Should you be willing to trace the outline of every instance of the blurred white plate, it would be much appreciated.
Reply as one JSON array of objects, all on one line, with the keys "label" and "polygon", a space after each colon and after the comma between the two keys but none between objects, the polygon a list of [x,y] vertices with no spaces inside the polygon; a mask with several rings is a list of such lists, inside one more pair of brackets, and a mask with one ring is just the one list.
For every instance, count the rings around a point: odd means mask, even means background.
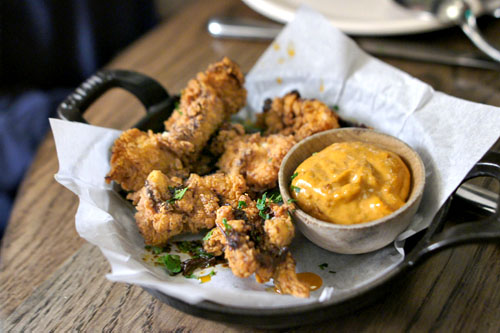
[{"label": "blurred white plate", "polygon": [[391,0],[287,0],[243,0],[249,7],[263,15],[280,22],[287,22],[293,19],[295,11],[301,4],[305,4],[325,15],[335,26],[350,35],[391,35],[415,33],[430,31],[442,28],[448,25],[437,21],[431,15],[408,10],[401,7]]}]

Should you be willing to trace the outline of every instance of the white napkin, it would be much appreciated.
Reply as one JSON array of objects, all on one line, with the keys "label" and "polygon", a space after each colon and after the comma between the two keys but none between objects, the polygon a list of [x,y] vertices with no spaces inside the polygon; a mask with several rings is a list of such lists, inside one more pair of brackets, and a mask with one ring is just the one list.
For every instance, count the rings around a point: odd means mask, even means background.
[{"label": "white napkin", "polygon": [[[410,228],[400,238],[405,238],[428,225],[436,212],[472,167],[495,142],[500,134],[500,109],[454,98],[435,91],[428,85],[368,55],[358,48],[354,42],[334,27],[321,15],[307,8],[302,8],[261,57],[247,76],[248,108],[249,112],[259,112],[265,99],[283,95],[292,90],[298,90],[303,97],[320,99],[329,105],[338,105],[342,117],[366,124],[378,130],[398,137],[418,151],[426,166],[426,188],[420,208]],[[181,276],[170,277],[162,269],[142,260],[145,251],[143,241],[135,225],[133,206],[118,195],[103,179],[109,169],[110,147],[121,132],[88,125],[51,119],[60,167],[55,179],[79,196],[80,204],[76,217],[77,232],[90,242],[98,246],[111,264],[112,272],[106,276],[111,280],[137,284],[153,288],[190,303],[209,300],[230,306],[275,308],[309,303],[334,301],[348,296],[350,292],[382,276],[404,258],[403,250],[392,245],[372,253],[361,255],[339,255],[320,249],[298,234],[292,245],[292,252],[297,261],[297,270],[313,272],[323,277],[323,287],[312,293],[308,300],[275,294],[265,290],[271,285],[259,285],[252,278],[242,279],[234,277],[228,268],[216,267],[216,274],[209,283],[200,284],[197,280],[187,279]],[[318,267],[323,262],[329,265],[324,271]]]}]

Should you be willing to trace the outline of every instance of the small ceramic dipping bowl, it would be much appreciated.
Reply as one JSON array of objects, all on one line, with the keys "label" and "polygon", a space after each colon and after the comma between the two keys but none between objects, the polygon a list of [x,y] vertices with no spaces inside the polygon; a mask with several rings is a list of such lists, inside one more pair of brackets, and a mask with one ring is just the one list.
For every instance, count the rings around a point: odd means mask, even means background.
[{"label": "small ceramic dipping bowl", "polygon": [[305,139],[294,146],[287,154],[282,162],[279,173],[279,187],[285,203],[291,198],[290,191],[291,177],[298,166],[315,152],[319,152],[328,146],[334,143],[352,141],[359,141],[373,144],[379,147],[393,152],[399,155],[406,164],[411,174],[411,186],[409,198],[401,208],[391,214],[370,222],[347,225],[336,224],[320,220],[311,216],[305,212],[296,204],[297,208],[292,214],[294,220],[299,229],[310,241],[323,248],[333,252],[345,254],[357,254],[370,252],[384,247],[394,241],[396,237],[408,227],[419,206],[423,192],[425,180],[425,172],[423,163],[417,153],[405,143],[394,137],[368,129],[356,128],[345,128],[331,130],[319,133]]}]

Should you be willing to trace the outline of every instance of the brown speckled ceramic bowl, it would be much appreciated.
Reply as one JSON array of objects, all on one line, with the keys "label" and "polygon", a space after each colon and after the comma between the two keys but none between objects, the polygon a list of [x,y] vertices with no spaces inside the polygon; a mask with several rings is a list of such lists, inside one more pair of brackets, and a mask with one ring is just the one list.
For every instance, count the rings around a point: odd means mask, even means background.
[{"label": "brown speckled ceramic bowl", "polygon": [[425,172],[423,163],[418,154],[405,143],[394,137],[368,129],[356,128],[344,128],[322,132],[305,139],[294,146],[284,158],[279,173],[279,185],[281,193],[285,202],[291,198],[289,190],[290,188],[291,176],[299,165],[313,153],[319,151],[336,142],[359,141],[374,144],[382,148],[393,152],[399,155],[409,168],[412,180],[410,194],[406,203],[399,209],[391,214],[379,219],[368,222],[351,225],[336,224],[320,220],[306,213],[298,207],[296,211],[292,213],[294,221],[300,230],[310,241],[323,248],[333,252],[347,254],[356,254],[370,252],[381,248],[394,241],[397,236],[408,227],[420,203],[423,192],[425,180]]}]

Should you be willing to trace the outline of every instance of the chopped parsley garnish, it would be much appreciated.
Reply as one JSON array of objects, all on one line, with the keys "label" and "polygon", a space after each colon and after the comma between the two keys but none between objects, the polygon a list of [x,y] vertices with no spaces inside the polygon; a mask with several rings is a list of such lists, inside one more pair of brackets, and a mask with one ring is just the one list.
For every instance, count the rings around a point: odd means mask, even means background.
[{"label": "chopped parsley garnish", "polygon": [[163,248],[162,247],[152,246],[151,249],[154,254],[161,254],[163,252]]},{"label": "chopped parsley garnish", "polygon": [[295,199],[291,198],[287,200],[287,203],[292,203],[298,201]]},{"label": "chopped parsley garnish", "polygon": [[216,275],[216,272],[213,270],[207,275],[212,276]]},{"label": "chopped parsley garnish", "polygon": [[266,200],[267,192],[265,192],[260,199],[257,199],[257,202],[256,207],[261,211],[265,209],[266,207]]},{"label": "chopped parsley garnish", "polygon": [[274,203],[278,203],[278,204],[283,202],[282,195],[278,192],[274,192],[269,196],[269,200]]},{"label": "chopped parsley garnish", "polygon": [[241,210],[243,207],[247,207],[247,205],[245,201],[238,201],[238,206],[237,208]]},{"label": "chopped parsley garnish", "polygon": [[227,219],[225,218],[223,218],[222,221],[226,231],[230,230],[232,229],[231,224],[230,226],[227,222]]},{"label": "chopped parsley garnish", "polygon": [[171,199],[167,200],[168,203],[172,203],[177,200],[181,200],[185,194],[188,189],[188,187],[187,187],[183,189],[175,189],[173,196]]},{"label": "chopped parsley garnish", "polygon": [[212,235],[213,231],[213,229],[211,230],[203,237],[203,241],[208,241]]},{"label": "chopped parsley garnish", "polygon": [[173,255],[167,254],[167,255],[160,257],[158,260],[159,263],[162,264],[168,273],[168,274],[172,276],[180,272],[181,272],[181,265],[180,256],[178,255]]},{"label": "chopped parsley garnish", "polygon": [[185,275],[185,278],[192,279],[198,279],[199,277],[194,274],[189,274],[191,275]]},{"label": "chopped parsley garnish", "polygon": [[336,112],[337,111],[339,110],[339,106],[338,105],[334,105],[333,108]]},{"label": "chopped parsley garnish", "polygon": [[302,188],[296,187],[298,186],[291,185],[290,188],[297,193],[299,193],[301,189]]},{"label": "chopped parsley garnish", "polygon": [[298,175],[298,172],[296,172],[290,177],[292,181],[295,177],[299,176]]},{"label": "chopped parsley garnish", "polygon": [[260,211],[259,212],[259,216],[260,216],[265,220],[269,220],[271,218],[270,215],[271,214],[266,213],[262,210]]},{"label": "chopped parsley garnish", "polygon": [[319,267],[322,271],[323,270],[328,267],[328,263],[323,263],[319,265]]},{"label": "chopped parsley garnish", "polygon": [[174,197],[175,200],[181,200],[188,189],[187,187],[183,189],[182,190],[178,189],[175,190]]},{"label": "chopped parsley garnish", "polygon": [[329,273],[335,274],[337,272],[330,270],[329,269]]}]

